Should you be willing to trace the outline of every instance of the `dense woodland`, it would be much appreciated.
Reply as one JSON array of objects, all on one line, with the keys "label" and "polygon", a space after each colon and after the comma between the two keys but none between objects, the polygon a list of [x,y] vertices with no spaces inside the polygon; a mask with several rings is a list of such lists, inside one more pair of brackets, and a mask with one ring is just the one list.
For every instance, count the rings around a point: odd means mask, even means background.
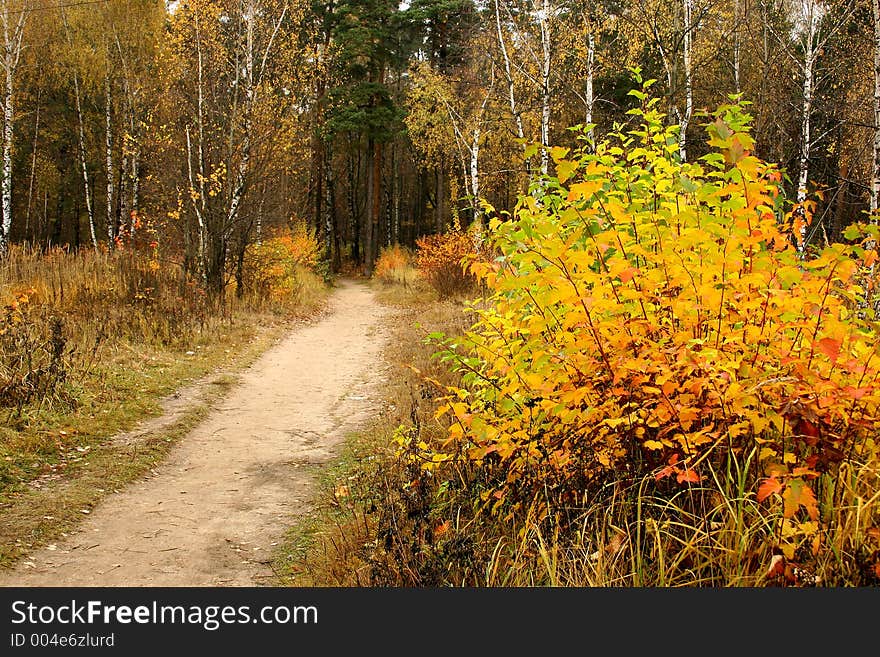
[{"label": "dense woodland", "polygon": [[876,9],[869,0],[683,0],[677,1],[441,0],[330,2],[295,0],[108,0],[102,1],[2,0],[4,82],[3,242],[28,242],[44,247],[113,249],[131,241],[158,242],[164,258],[202,276],[216,293],[235,275],[246,248],[273,226],[302,220],[319,239],[328,265],[336,271],[348,259],[370,272],[382,247],[394,243],[412,245],[417,237],[481,217],[483,200],[499,211],[510,210],[529,184],[554,169],[548,146],[569,146],[576,140],[571,125],[593,125],[596,138],[610,132],[633,105],[631,66],[653,79],[669,123],[680,125],[680,158],[692,161],[706,152],[700,109],[713,108],[736,93],[751,103],[757,156],[780,164],[787,175],[786,194],[799,200],[816,194],[820,200],[809,240],[833,240],[876,201],[877,160]]}]

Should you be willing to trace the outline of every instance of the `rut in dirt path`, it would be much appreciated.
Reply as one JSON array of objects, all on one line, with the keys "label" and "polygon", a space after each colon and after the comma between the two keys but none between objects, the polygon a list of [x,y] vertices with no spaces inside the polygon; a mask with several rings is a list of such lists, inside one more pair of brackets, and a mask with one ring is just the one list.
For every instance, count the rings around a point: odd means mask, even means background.
[{"label": "rut in dirt path", "polygon": [[243,373],[240,382],[201,424],[171,450],[166,461],[150,477],[133,484],[99,504],[77,532],[56,545],[36,551],[14,570],[0,575],[0,586],[252,586],[274,584],[270,563],[274,545],[297,517],[309,510],[315,482],[306,465],[326,462],[345,436],[378,409],[377,387],[385,370],[380,354],[387,338],[382,321],[387,311],[374,300],[371,290],[361,284],[342,280],[330,299],[327,314],[316,323],[296,329]]}]

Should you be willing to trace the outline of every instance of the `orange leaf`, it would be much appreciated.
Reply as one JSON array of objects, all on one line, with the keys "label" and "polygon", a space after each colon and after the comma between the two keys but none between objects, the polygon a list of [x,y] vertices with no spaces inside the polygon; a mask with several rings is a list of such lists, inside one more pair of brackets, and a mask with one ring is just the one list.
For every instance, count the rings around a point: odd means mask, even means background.
[{"label": "orange leaf", "polygon": [[655,475],[655,481],[660,481],[660,480],[673,474],[674,470],[672,466],[666,466]]},{"label": "orange leaf", "polygon": [[841,340],[830,338],[824,338],[819,341],[818,346],[819,351],[828,356],[832,361],[836,361],[838,359],[842,343]]},{"label": "orange leaf", "polygon": [[771,477],[764,480],[759,487],[756,498],[758,502],[762,502],[774,493],[778,493],[782,490],[783,486],[775,477]]},{"label": "orange leaf", "polygon": [[619,276],[622,283],[626,283],[630,281],[635,275],[639,273],[639,268],[630,267],[620,272]]},{"label": "orange leaf", "polygon": [[448,530],[450,526],[450,522],[447,520],[437,525],[434,529],[434,537],[437,538],[445,534]]},{"label": "orange leaf", "polygon": [[687,469],[678,471],[677,478],[678,483],[688,482],[693,483],[700,483],[701,477],[694,470],[685,468]]},{"label": "orange leaf", "polygon": [[783,495],[783,514],[785,518],[790,518],[794,517],[800,507],[804,507],[812,521],[818,520],[819,515],[816,497],[811,488],[801,479],[794,479],[789,482]]}]

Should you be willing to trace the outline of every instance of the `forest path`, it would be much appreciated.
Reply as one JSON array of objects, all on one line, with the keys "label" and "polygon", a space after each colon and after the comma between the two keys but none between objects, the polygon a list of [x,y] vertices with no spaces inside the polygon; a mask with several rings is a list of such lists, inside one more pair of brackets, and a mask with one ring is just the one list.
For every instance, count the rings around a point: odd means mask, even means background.
[{"label": "forest path", "polygon": [[370,417],[378,407],[378,385],[386,368],[380,357],[387,337],[382,321],[387,312],[364,284],[340,280],[329,301],[327,313],[315,323],[295,329],[242,373],[241,380],[204,420],[172,449],[165,461],[151,475],[100,502],[75,533],[55,545],[35,551],[10,571],[0,574],[0,586],[238,586],[273,585],[272,549],[295,519],[309,510],[314,490],[314,472],[304,466],[329,461],[346,434]]}]

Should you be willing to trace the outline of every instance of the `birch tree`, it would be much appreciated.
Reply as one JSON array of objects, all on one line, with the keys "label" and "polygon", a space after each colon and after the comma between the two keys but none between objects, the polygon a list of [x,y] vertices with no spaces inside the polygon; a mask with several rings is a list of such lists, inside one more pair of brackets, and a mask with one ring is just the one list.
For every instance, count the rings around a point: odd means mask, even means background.
[{"label": "birch tree", "polygon": [[3,31],[3,48],[2,65],[5,76],[4,101],[2,182],[0,182],[0,195],[2,195],[2,223],[0,223],[0,256],[7,252],[13,220],[12,211],[13,176],[12,164],[15,112],[15,75],[21,56],[24,30],[30,4],[26,0],[15,11],[10,8],[10,0],[0,0],[0,19]]},{"label": "birch tree", "polygon": [[[538,141],[540,145],[540,173],[547,175],[550,159],[549,150],[553,117],[555,34],[559,8],[552,0],[530,0],[518,3],[513,0],[494,0],[495,25],[504,75],[507,85],[507,96],[517,135],[526,150],[527,133],[523,115],[523,107],[530,101],[517,97],[518,82],[524,82],[531,93],[525,92],[524,97],[536,97],[539,110],[536,117]],[[530,163],[526,161],[527,171],[530,175]]]},{"label": "birch tree", "polygon": [[878,222],[878,202],[880,202],[880,0],[872,0],[874,32],[874,45],[873,49],[874,61],[873,70],[874,74],[873,117],[874,117],[872,159],[870,186],[870,204],[869,209],[874,223]]},{"label": "birch tree", "polygon": [[633,41],[630,46],[631,51],[645,40],[653,45],[660,57],[666,81],[668,117],[679,125],[679,156],[683,161],[687,161],[687,134],[693,114],[694,104],[694,42],[696,33],[707,14],[714,8],[713,0],[706,0],[699,4],[694,0],[681,0],[676,3],[667,3],[660,0],[635,0],[624,15]]},{"label": "birch tree", "polygon": [[[82,97],[83,93],[77,62],[71,61],[71,71],[74,88],[74,96],[77,119],[77,125],[80,167],[83,181],[84,196],[86,207],[90,239],[93,247],[97,248],[98,244],[96,232],[94,206],[87,159],[85,132],[85,122]],[[72,56],[74,50],[74,40],[65,9],[61,6],[60,11],[66,39]]]},{"label": "birch tree", "polygon": [[[255,144],[255,126],[261,103],[271,101],[265,94],[264,82],[271,69],[276,76],[281,61],[279,41],[283,26],[291,21],[289,2],[242,0],[227,4],[213,0],[196,0],[179,9],[172,18],[171,55],[178,69],[172,82],[184,107],[171,107],[170,111],[183,113],[183,151],[190,207],[196,218],[197,267],[210,292],[220,299],[226,283],[226,265],[230,242],[242,219],[243,207],[254,177],[252,166]],[[246,244],[248,235],[239,235],[239,242]],[[271,145],[272,134],[260,137]],[[278,102],[288,102],[282,94],[275,97]]]}]

